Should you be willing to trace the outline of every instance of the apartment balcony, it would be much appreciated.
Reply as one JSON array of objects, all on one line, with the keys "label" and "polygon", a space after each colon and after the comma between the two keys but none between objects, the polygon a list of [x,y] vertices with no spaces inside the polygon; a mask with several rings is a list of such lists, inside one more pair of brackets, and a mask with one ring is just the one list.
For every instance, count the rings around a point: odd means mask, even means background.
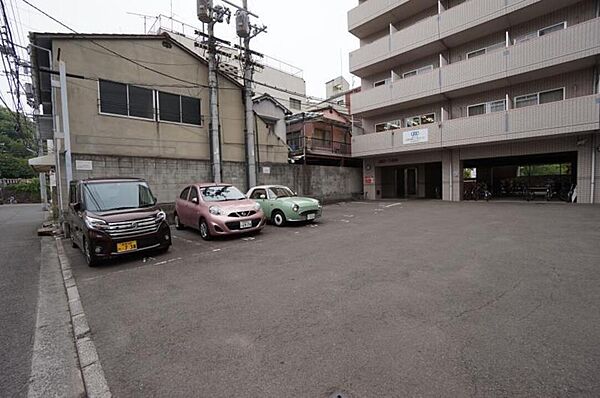
[{"label": "apartment balcony", "polygon": [[473,58],[444,66],[428,73],[394,81],[390,84],[363,91],[352,96],[353,114],[366,117],[400,109],[404,109],[429,103],[438,102],[443,98],[456,98],[477,91],[484,91],[501,87],[590,67],[595,64],[595,57],[600,54],[600,17],[559,31]]},{"label": "apartment balcony", "polygon": [[[426,56],[441,52],[447,49],[523,22],[575,3],[580,0],[469,0],[439,14],[422,20],[406,28],[381,38],[350,53],[350,72],[362,78],[391,69],[396,65],[410,62]],[[365,10],[363,17],[365,21],[377,20],[377,17],[367,18],[368,10],[372,7],[376,10],[378,3],[389,3],[385,1],[369,0],[355,9],[357,13],[362,6]]]},{"label": "apartment balcony", "polygon": [[414,15],[437,4],[438,0],[366,0],[348,12],[348,31],[359,38],[364,38],[385,28],[392,22],[399,19]]},{"label": "apartment balcony", "polygon": [[471,117],[448,120],[438,124],[423,125],[419,128],[427,131],[427,142],[408,143],[404,133],[416,130],[414,127],[352,137],[352,157],[362,157],[455,147],[513,140],[527,139],[593,131],[597,130],[600,119],[600,95],[596,94],[540,105]]},{"label": "apartment balcony", "polygon": [[351,153],[351,144],[344,142],[327,139],[321,139],[317,138],[301,136],[293,139],[288,139],[288,145],[291,156],[303,155],[304,153],[329,157],[350,157]]}]

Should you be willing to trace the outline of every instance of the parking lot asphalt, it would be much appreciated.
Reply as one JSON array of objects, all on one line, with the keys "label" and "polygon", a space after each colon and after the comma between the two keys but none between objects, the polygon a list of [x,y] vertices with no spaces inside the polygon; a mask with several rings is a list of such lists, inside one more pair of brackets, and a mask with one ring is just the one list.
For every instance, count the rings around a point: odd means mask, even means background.
[{"label": "parking lot asphalt", "polygon": [[196,231],[173,231],[174,245],[167,254],[147,258],[134,257],[88,269],[80,252],[64,242],[109,386],[115,396],[282,397],[328,397],[335,392],[347,397],[444,396],[600,396],[600,211],[599,207],[538,203],[447,203],[435,201],[391,202],[355,202],[326,206],[319,224],[294,226],[281,229],[269,226],[257,236],[204,242]]}]

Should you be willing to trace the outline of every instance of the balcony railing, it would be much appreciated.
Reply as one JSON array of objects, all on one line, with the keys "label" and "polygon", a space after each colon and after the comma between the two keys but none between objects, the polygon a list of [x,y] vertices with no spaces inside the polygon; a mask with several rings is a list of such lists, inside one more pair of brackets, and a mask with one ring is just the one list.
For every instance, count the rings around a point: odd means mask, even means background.
[{"label": "balcony railing", "polygon": [[406,152],[429,149],[438,149],[503,141],[544,137],[593,131],[597,130],[600,119],[600,95],[596,94],[551,103],[470,117],[447,120],[441,123],[420,126],[419,129],[427,129],[428,141],[413,143],[405,143],[403,136],[405,132],[417,130],[417,128],[406,128],[352,137],[352,156],[360,157]]},{"label": "balcony railing", "polygon": [[308,153],[330,154],[337,155],[351,155],[351,144],[344,142],[332,140],[309,137],[298,137],[296,138],[288,139],[287,142],[291,153],[294,154],[302,153],[305,148]]},{"label": "balcony railing", "polygon": [[352,100],[354,114],[359,114],[402,104],[406,107],[410,107],[412,101],[433,98],[441,94],[520,75],[530,74],[541,69],[595,56],[600,55],[600,18],[596,18],[568,28],[473,58],[447,65],[424,74],[398,80],[390,84],[362,91],[353,95]]},{"label": "balcony railing", "polygon": [[[442,12],[441,14],[426,18],[414,24],[389,35],[385,36],[350,53],[350,72],[360,77],[364,77],[390,68],[396,63],[405,63],[415,58],[408,54],[419,48],[419,57],[436,53],[440,46],[431,45],[441,40],[447,40],[457,34],[461,34],[461,42],[465,42],[481,36],[481,31],[475,32],[473,28],[494,22],[493,30],[505,29],[510,22],[508,18],[500,24],[494,23],[503,17],[518,13],[527,13],[527,19],[531,19],[577,2],[578,0],[470,0]],[[471,29],[474,33],[471,37],[465,34]],[[530,7],[545,2],[544,7]]]},{"label": "balcony railing", "polygon": [[368,0],[363,2],[348,12],[348,30],[358,37],[366,37],[384,27],[389,23],[394,21],[395,15],[402,15],[405,17],[409,17],[437,4],[437,0]]}]

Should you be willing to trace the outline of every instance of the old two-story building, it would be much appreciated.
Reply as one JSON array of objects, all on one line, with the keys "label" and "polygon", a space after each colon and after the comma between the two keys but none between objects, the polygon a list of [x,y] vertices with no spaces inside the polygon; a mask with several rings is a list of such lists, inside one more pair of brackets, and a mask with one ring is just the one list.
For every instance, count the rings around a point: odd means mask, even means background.
[{"label": "old two-story building", "polygon": [[[544,179],[562,179],[563,187],[577,184],[578,203],[600,203],[600,125],[600,2],[596,0],[361,0],[348,14],[349,31],[360,39],[360,48],[350,54],[350,71],[362,79],[362,91],[352,96],[353,117],[362,119],[363,135],[354,135],[352,142],[352,155],[363,160],[366,198],[421,197],[437,197],[440,193],[444,200],[460,201],[465,197],[464,177],[472,177],[485,184],[498,196],[507,194],[508,184],[541,184]],[[522,178],[530,168],[553,171],[553,175],[545,175],[535,181]]]},{"label": "old two-story building", "polygon": [[[57,74],[59,62],[65,62],[67,76],[66,89],[68,104],[73,179],[113,176],[131,176],[147,178],[160,202],[173,202],[181,187],[194,181],[211,181],[211,156],[209,132],[209,105],[208,68],[206,60],[167,34],[149,35],[32,33],[29,38],[34,47],[31,55],[36,98],[48,120],[54,121],[45,127],[52,127],[60,156],[63,203],[66,199],[64,125],[62,116],[61,89]],[[223,180],[236,185],[242,189],[246,188],[245,123],[242,89],[239,83],[225,74],[219,73],[218,108]],[[256,152],[259,159],[270,164],[287,164],[287,145],[272,129],[264,128],[257,121]]]},{"label": "old two-story building", "polygon": [[287,142],[290,153],[290,158],[296,162],[304,164],[314,164],[344,166],[360,166],[361,160],[351,159],[351,149],[352,127],[351,118],[346,114],[339,111],[331,104],[323,107],[313,109],[309,111],[295,114],[287,117]]}]

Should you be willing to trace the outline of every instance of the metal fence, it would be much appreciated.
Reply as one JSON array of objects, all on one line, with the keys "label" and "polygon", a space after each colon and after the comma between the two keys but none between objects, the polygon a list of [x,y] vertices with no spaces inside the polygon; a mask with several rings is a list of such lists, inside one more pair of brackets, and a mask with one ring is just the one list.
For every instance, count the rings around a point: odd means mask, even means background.
[{"label": "metal fence", "polygon": [[351,144],[344,142],[327,139],[322,139],[310,137],[298,137],[294,138],[288,139],[287,143],[293,153],[302,152],[305,147],[308,152],[324,152],[334,154],[348,155],[351,154]]}]

